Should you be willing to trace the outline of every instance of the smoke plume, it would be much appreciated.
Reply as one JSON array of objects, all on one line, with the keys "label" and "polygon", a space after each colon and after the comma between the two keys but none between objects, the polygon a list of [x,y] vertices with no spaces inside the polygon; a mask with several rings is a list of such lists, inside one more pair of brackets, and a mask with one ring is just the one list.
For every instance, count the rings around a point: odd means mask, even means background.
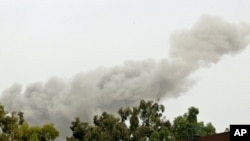
[{"label": "smoke plume", "polygon": [[28,85],[22,93],[22,86],[16,84],[5,90],[1,96],[0,100],[9,111],[23,111],[28,122],[34,124],[41,124],[53,122],[60,131],[62,138],[70,134],[69,126],[76,116],[82,117],[80,119],[90,121],[94,115],[102,111],[115,112],[119,107],[135,105],[140,99],[155,99],[165,97],[176,97],[185,92],[193,83],[188,77],[195,71],[200,68],[208,65],[212,63],[217,63],[224,54],[234,54],[239,52],[247,46],[248,42],[249,28],[245,25],[239,24],[239,25],[228,23],[219,18],[206,15],[201,17],[197,23],[190,29],[177,31],[173,33],[170,39],[171,40],[170,59],[164,59],[160,61],[148,60],[139,62],[133,61],[124,62],[124,65],[110,68],[101,68],[84,73],[79,73],[69,80],[53,77],[45,83],[35,83]]}]

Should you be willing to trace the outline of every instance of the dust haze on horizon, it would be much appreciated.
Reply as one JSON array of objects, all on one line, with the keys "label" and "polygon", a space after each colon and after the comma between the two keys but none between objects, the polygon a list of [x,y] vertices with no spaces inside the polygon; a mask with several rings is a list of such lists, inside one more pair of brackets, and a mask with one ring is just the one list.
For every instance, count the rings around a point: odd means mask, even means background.
[{"label": "dust haze on horizon", "polygon": [[123,65],[107,68],[99,68],[95,70],[77,74],[69,80],[57,77],[53,77],[45,83],[37,82],[30,84],[24,88],[19,84],[15,84],[3,92],[0,99],[1,103],[5,106],[8,111],[20,111],[24,112],[25,119],[32,124],[41,124],[53,122],[60,131],[60,136],[63,138],[71,133],[69,127],[74,117],[79,117],[85,121],[91,121],[93,115],[98,114],[104,111],[115,113],[122,106],[129,106],[137,104],[142,99],[152,99],[177,97],[186,92],[190,87],[194,85],[195,80],[189,78],[189,76],[198,69],[204,67],[209,67],[209,64],[218,62],[222,56],[228,54],[232,55],[240,52],[248,45],[250,29],[248,24],[235,24],[229,23],[216,16],[204,15],[189,29],[175,31],[170,38],[171,45],[169,59],[163,59],[160,61],[151,60],[139,61],[126,61]]}]

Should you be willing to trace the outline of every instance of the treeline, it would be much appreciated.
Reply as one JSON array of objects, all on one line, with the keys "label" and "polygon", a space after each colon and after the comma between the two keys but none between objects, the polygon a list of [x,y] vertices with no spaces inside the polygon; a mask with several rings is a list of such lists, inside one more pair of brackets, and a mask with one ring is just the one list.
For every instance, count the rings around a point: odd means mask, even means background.
[{"label": "treeline", "polygon": [[[93,123],[83,121],[78,117],[74,120],[69,128],[72,130],[72,135],[66,138],[67,141],[177,141],[181,139],[186,139],[190,135],[209,135],[215,133],[215,128],[211,123],[205,124],[197,119],[199,112],[198,108],[190,107],[187,112],[180,116],[176,117],[172,123],[163,116],[165,107],[156,101],[147,101],[141,100],[138,106],[122,108],[119,109],[117,115],[105,112],[98,116],[97,115],[93,117]],[[1,130],[0,135],[0,140],[3,141],[51,141],[56,139],[59,135],[59,133],[52,123],[41,126],[31,126],[24,120],[23,113],[21,112],[9,114],[5,111],[4,106],[0,105],[0,126]]]},{"label": "treeline", "polygon": [[214,134],[215,130],[214,126],[210,123],[204,125],[204,123],[197,120],[197,116],[199,112],[198,108],[192,107],[188,108],[188,112],[181,116],[176,117],[172,123],[163,116],[163,113],[165,109],[163,105],[159,104],[158,102],[141,100],[138,106],[133,107],[121,108],[118,111],[118,117],[110,113],[104,112],[99,116],[94,116],[93,123],[85,122],[80,121],[80,118],[76,118],[72,123],[70,128],[73,133],[71,137],[67,137],[67,141],[177,141],[181,139],[187,139],[187,134],[200,135],[205,135]]}]

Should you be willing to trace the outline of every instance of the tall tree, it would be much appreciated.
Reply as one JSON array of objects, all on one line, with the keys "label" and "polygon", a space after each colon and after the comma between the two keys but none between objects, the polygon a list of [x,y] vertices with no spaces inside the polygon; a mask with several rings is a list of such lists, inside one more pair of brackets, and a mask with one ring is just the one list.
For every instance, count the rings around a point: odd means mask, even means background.
[{"label": "tall tree", "polygon": [[176,117],[172,124],[168,119],[167,121],[163,115],[165,109],[163,105],[159,104],[158,101],[147,101],[141,100],[138,106],[122,108],[119,109],[118,112],[119,117],[116,117],[110,113],[104,112],[99,116],[94,116],[92,124],[87,122],[81,122],[80,118],[76,118],[72,123],[71,129],[73,133],[71,137],[67,137],[67,141],[107,141],[105,140],[114,141],[167,141],[176,141],[180,139],[184,139],[188,137],[187,131],[196,127],[200,127],[199,130],[194,130],[195,134],[201,134],[206,135],[215,133],[215,129],[211,123],[206,124],[205,126],[203,122],[198,122],[197,117],[199,113],[198,108],[192,107],[189,108],[187,113],[182,116]]},{"label": "tall tree", "polygon": [[179,116],[174,119],[172,129],[175,139],[178,140],[189,137],[200,136],[210,135],[215,133],[216,132],[214,126],[210,123],[209,123],[205,125],[204,124],[203,122],[199,122],[197,118],[199,112],[198,108],[192,107],[191,106],[188,110],[188,112],[183,114],[182,116]]},{"label": "tall tree", "polygon": [[20,112],[19,111],[16,115],[16,112],[9,113],[5,110],[3,105],[0,105],[0,130],[1,128],[0,139],[2,141],[49,141],[55,140],[59,135],[59,133],[58,131],[54,126],[53,124],[46,124],[41,127],[37,126],[29,126],[29,125],[24,119],[24,113]]}]

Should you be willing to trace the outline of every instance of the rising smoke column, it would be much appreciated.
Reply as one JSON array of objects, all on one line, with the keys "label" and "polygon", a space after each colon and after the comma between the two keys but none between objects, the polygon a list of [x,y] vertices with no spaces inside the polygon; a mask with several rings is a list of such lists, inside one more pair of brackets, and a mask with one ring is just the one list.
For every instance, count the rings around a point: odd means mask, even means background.
[{"label": "rising smoke column", "polygon": [[93,115],[103,111],[116,112],[118,107],[135,105],[140,99],[155,99],[165,97],[176,97],[188,90],[193,83],[188,78],[193,72],[200,68],[208,65],[212,63],[217,63],[224,54],[236,54],[245,48],[248,44],[249,26],[243,25],[239,25],[228,23],[219,18],[206,15],[200,18],[198,22],[190,29],[177,31],[173,33],[171,39],[170,60],[164,59],[158,62],[151,60],[147,60],[139,62],[133,61],[127,61],[121,66],[109,68],[102,68],[84,73],[79,73],[69,80],[64,80],[60,78],[53,77],[45,83],[35,83],[28,85],[23,93],[21,85],[16,84],[5,90],[1,96],[0,100],[9,111],[23,111],[28,122],[32,124],[41,124],[53,122],[60,131],[62,138],[70,134],[69,126],[74,117],[78,116],[85,120],[91,120]]}]

